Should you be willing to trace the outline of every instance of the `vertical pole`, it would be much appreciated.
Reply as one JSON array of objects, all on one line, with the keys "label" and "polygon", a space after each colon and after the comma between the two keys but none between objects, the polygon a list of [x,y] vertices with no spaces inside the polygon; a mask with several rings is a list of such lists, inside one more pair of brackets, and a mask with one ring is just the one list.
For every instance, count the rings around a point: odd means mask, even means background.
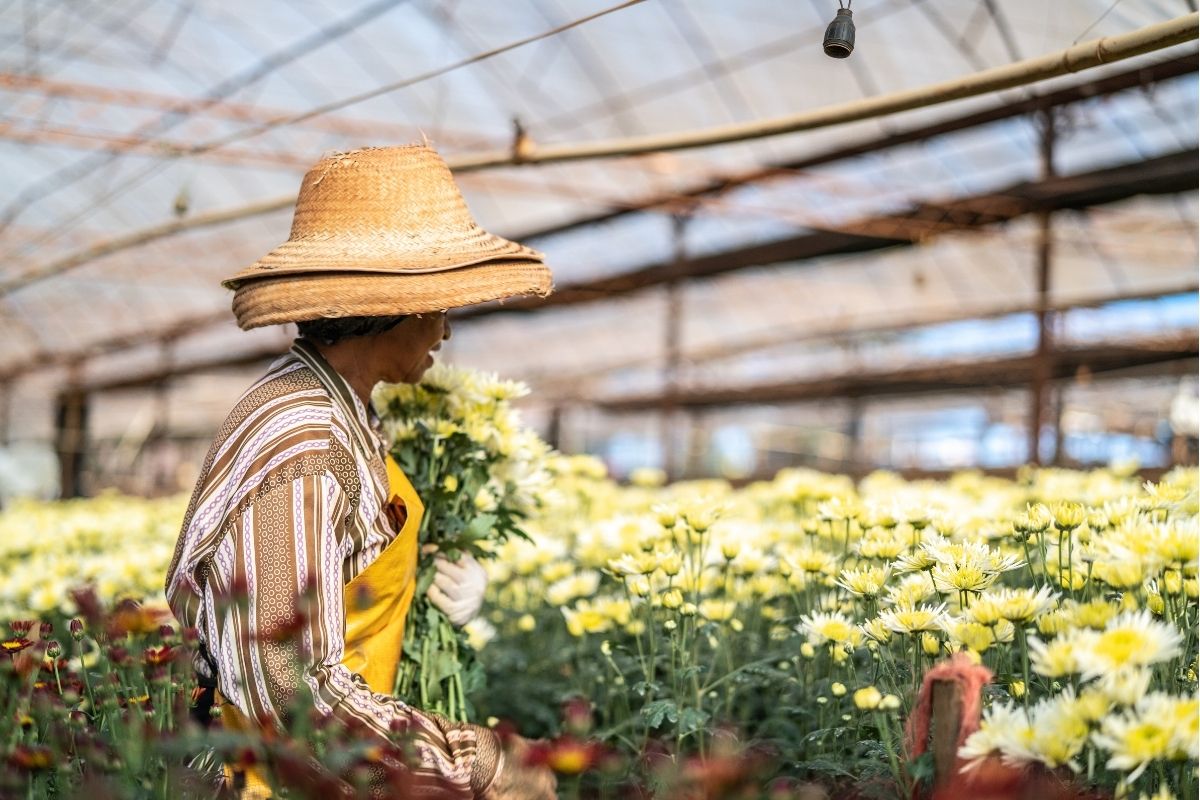
[{"label": "vertical pole", "polygon": [[11,444],[11,413],[15,379],[6,381],[0,394],[0,446],[7,446]]},{"label": "vertical pole", "polygon": [[[1031,404],[1029,424],[1029,463],[1041,464],[1040,436],[1047,409],[1047,387],[1052,372],[1053,360],[1052,313],[1049,308],[1053,244],[1052,211],[1046,210],[1038,213],[1039,229],[1037,256],[1036,311],[1038,338],[1031,379]],[[1055,176],[1054,157],[1056,131],[1056,119],[1053,109],[1042,109],[1038,114],[1040,134],[1041,177],[1045,179]]]},{"label": "vertical pole", "polygon": [[857,396],[850,396],[847,401],[847,408],[848,414],[844,434],[846,443],[843,468],[851,475],[858,475],[862,467],[861,441],[862,435],[863,399]]},{"label": "vertical pole", "polygon": [[944,788],[954,780],[957,757],[958,741],[962,720],[963,697],[960,685],[952,681],[934,680],[931,685],[932,698],[931,717],[932,750],[934,761],[935,786]]},{"label": "vertical pole", "polygon": [[669,481],[677,479],[680,473],[677,449],[676,422],[678,403],[681,329],[682,325],[682,289],[680,277],[686,255],[684,238],[687,220],[685,214],[677,214],[672,217],[673,261],[673,273],[666,287],[666,302],[663,383],[663,391],[660,412],[660,431],[663,456],[663,467]]},{"label": "vertical pole", "polygon": [[58,396],[56,415],[56,448],[60,465],[60,494],[64,499],[83,496],[83,471],[87,439],[88,395],[79,385],[77,369],[73,369],[67,386]]},{"label": "vertical pole", "polygon": [[547,425],[547,435],[546,440],[549,445],[556,450],[561,450],[562,427],[563,409],[561,404],[556,404],[550,409],[549,419]]}]

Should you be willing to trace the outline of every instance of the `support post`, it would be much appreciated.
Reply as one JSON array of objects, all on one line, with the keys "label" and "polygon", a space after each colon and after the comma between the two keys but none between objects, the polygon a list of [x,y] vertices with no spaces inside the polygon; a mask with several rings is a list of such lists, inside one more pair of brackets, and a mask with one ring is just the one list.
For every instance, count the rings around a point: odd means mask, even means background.
[{"label": "support post", "polygon": [[65,499],[83,496],[84,457],[86,450],[89,395],[74,382],[58,395],[56,413],[56,449],[60,466],[60,496]]},{"label": "support post", "polygon": [[935,789],[948,783],[954,778],[957,756],[958,740],[961,723],[963,702],[961,686],[957,682],[944,680],[934,680],[931,685],[932,698],[931,719],[931,748],[934,760],[934,783]]},{"label": "support post", "polygon": [[660,412],[660,432],[663,457],[663,467],[669,482],[679,478],[680,471],[676,425],[680,374],[682,315],[682,286],[679,273],[686,261],[685,235],[688,218],[685,213],[677,213],[672,218],[673,264],[677,268],[667,284],[664,342],[663,390]]},{"label": "support post", "polygon": [[[1053,369],[1053,312],[1049,309],[1052,280],[1053,239],[1052,210],[1038,212],[1039,228],[1036,268],[1036,316],[1038,337],[1030,389],[1031,401],[1029,424],[1029,463],[1041,465],[1042,461],[1040,449],[1041,431],[1047,410],[1047,388]],[[1038,112],[1042,180],[1055,176],[1054,155],[1056,140],[1056,116],[1052,108]]]},{"label": "support post", "polygon": [[556,404],[550,409],[546,439],[548,445],[556,450],[561,450],[563,412],[563,408],[561,404]]},{"label": "support post", "polygon": [[845,438],[844,463],[843,468],[852,475],[858,475],[863,466],[862,442],[863,398],[856,396],[850,396],[847,401],[847,418],[844,433]]},{"label": "support post", "polygon": [[6,381],[0,391],[0,446],[6,447],[11,444],[11,419],[12,401],[14,392],[13,381]]}]

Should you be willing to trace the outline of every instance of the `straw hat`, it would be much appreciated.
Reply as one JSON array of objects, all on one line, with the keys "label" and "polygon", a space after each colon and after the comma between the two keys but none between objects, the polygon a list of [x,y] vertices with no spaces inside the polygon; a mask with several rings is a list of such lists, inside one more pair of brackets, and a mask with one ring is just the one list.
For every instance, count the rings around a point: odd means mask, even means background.
[{"label": "straw hat", "polygon": [[430,312],[521,295],[548,295],[552,278],[540,252],[482,230],[472,218],[446,164],[434,150],[421,144],[400,147],[372,148],[336,154],[321,160],[306,174],[299,193],[289,240],[249,267],[222,282],[235,291],[232,308],[242,329],[329,317],[384,316]]}]

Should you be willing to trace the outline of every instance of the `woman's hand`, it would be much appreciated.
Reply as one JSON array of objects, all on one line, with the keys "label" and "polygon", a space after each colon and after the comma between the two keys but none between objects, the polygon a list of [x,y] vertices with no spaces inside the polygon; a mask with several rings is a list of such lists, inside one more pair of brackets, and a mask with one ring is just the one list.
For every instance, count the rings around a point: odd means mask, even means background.
[{"label": "woman's hand", "polygon": [[447,616],[453,625],[460,627],[471,621],[480,611],[488,582],[486,572],[472,555],[464,553],[456,563],[439,554],[435,556],[436,577],[428,590],[428,595],[433,604]]},{"label": "woman's hand", "polygon": [[552,771],[543,766],[533,766],[525,764],[530,748],[529,742],[522,737],[513,735],[506,738],[503,766],[492,785],[483,796],[485,800],[557,800],[556,779]]}]

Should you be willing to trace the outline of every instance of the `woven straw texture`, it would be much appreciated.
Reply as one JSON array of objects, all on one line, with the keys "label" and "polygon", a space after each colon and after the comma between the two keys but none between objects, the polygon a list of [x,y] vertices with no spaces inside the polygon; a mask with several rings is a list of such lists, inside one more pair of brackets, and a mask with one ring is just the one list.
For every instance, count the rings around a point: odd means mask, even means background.
[{"label": "woven straw texture", "polygon": [[522,295],[546,296],[551,290],[551,272],[543,263],[526,260],[503,260],[434,273],[387,274],[341,273],[314,273],[246,281],[234,292],[233,307],[239,326],[246,330],[267,325],[316,319],[352,316],[383,316],[431,312]]},{"label": "woven straw texture", "polygon": [[362,149],[322,159],[305,175],[298,198],[289,240],[253,265],[226,280],[223,285],[236,290],[232,307],[242,329],[328,317],[379,316],[437,311],[520,295],[547,295],[551,290],[551,274],[540,252],[483,231],[472,218],[445,162],[427,145]]},{"label": "woven straw texture", "polygon": [[436,272],[499,259],[543,261],[542,253],[485,231],[474,222],[444,160],[424,144],[398,147],[371,148],[336,154],[320,160],[304,177],[298,198],[289,240],[246,269],[223,281],[231,289],[243,281],[266,276],[335,271],[406,273]]}]

